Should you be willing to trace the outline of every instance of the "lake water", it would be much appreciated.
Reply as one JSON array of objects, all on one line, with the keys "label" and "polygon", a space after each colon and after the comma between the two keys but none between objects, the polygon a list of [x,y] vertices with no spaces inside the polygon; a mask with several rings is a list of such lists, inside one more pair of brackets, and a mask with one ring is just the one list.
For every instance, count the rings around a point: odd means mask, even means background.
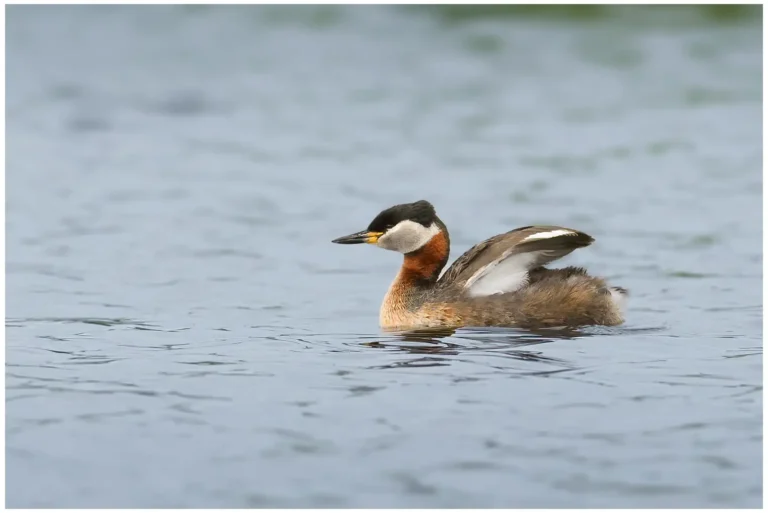
[{"label": "lake water", "polygon": [[[7,15],[6,423],[7,503],[8,507],[758,507],[762,504],[762,61],[760,20],[639,22],[630,18],[556,19],[510,15],[457,20],[425,10],[392,8],[15,7]],[[380,332],[378,306],[400,263],[398,254],[367,247],[333,245],[329,240],[364,228],[383,207],[423,198],[432,201],[451,232],[454,258],[488,236],[527,224],[558,224],[586,231],[597,241],[557,265],[582,265],[631,291],[625,326],[574,331],[461,330],[451,335],[420,338]]]}]

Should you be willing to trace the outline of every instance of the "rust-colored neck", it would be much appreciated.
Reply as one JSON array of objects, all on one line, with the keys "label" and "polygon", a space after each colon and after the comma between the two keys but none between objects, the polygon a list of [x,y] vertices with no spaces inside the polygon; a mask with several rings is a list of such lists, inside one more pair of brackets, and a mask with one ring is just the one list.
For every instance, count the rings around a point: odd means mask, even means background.
[{"label": "rust-colored neck", "polygon": [[384,299],[380,313],[380,323],[382,327],[389,327],[409,325],[413,322],[411,310],[418,304],[418,298],[423,297],[417,292],[433,287],[439,276],[440,272],[447,262],[449,254],[449,241],[447,230],[441,226],[442,230],[436,235],[424,246],[418,250],[405,255],[402,267],[387,293]]},{"label": "rust-colored neck", "polygon": [[400,279],[408,284],[412,286],[425,285],[431,285],[435,283],[439,276],[440,272],[447,262],[449,255],[449,239],[445,230],[443,229],[421,248],[411,253],[405,255],[402,267],[400,273]]}]

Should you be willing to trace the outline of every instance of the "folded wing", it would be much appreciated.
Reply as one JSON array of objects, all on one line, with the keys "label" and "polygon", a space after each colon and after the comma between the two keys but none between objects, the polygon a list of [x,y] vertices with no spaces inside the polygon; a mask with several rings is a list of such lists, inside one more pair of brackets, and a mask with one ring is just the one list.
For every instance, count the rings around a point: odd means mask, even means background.
[{"label": "folded wing", "polygon": [[554,226],[530,226],[517,229],[491,238],[476,245],[456,260],[440,279],[440,282],[463,288],[469,296],[485,296],[516,291],[528,282],[528,271],[563,257],[576,249],[590,245],[594,239],[585,233],[566,228]]}]

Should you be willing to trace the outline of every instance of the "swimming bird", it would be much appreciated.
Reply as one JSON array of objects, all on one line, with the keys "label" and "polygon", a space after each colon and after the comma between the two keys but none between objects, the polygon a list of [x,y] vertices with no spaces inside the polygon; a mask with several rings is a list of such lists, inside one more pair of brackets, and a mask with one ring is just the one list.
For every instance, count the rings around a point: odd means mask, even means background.
[{"label": "swimming bird", "polygon": [[332,240],[339,244],[370,244],[404,254],[402,266],[384,298],[380,311],[380,326],[388,330],[448,327],[477,327],[494,326],[527,328],[596,325],[614,326],[623,323],[623,305],[627,292],[625,288],[609,286],[602,278],[590,276],[584,268],[576,267],[549,269],[543,266],[595,241],[582,231],[556,226],[525,226],[490,238],[476,245],[463,254],[441,275],[449,257],[450,241],[448,230],[430,202],[421,200],[387,208],[377,215],[365,230]]}]

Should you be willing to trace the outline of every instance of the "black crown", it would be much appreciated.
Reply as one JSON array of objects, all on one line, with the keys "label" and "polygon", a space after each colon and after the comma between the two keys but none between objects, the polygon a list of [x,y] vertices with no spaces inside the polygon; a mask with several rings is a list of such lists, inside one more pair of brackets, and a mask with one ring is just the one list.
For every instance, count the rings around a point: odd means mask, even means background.
[{"label": "black crown", "polygon": [[436,220],[436,213],[432,204],[425,200],[421,200],[413,203],[402,204],[391,207],[379,213],[369,225],[368,231],[379,232],[384,232],[396,225],[402,221],[409,220],[428,227]]}]

